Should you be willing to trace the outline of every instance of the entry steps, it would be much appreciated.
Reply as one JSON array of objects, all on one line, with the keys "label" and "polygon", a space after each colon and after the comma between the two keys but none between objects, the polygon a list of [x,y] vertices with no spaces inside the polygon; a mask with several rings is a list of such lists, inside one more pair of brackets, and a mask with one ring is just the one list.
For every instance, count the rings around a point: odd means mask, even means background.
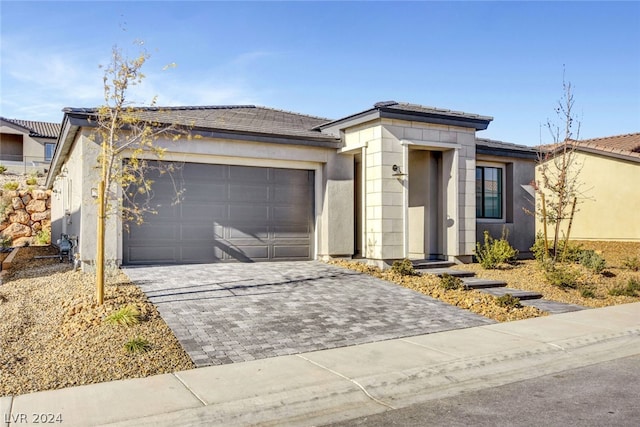
[{"label": "entry steps", "polygon": [[523,305],[532,306],[551,314],[556,314],[586,309],[586,307],[573,304],[569,304],[543,299],[543,295],[537,292],[508,288],[506,282],[499,280],[484,279],[475,277],[475,272],[460,270],[449,268],[456,264],[448,261],[418,260],[411,260],[416,271],[421,274],[431,274],[441,277],[445,274],[460,278],[468,288],[477,290],[497,297],[509,294],[520,299]]}]

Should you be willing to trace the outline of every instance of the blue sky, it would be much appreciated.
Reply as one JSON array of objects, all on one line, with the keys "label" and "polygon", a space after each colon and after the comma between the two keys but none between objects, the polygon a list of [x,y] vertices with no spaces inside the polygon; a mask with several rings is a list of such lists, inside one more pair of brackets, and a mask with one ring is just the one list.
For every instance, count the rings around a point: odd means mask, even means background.
[{"label": "blue sky", "polygon": [[[230,2],[0,2],[0,113],[3,117],[60,122],[63,107],[88,107],[102,104],[102,73],[98,65],[107,63],[114,43],[133,55],[138,51],[132,41],[142,40],[151,57],[144,69],[148,79],[131,96],[144,104],[157,94],[159,105],[255,104],[335,119],[367,109],[377,101],[396,100],[493,116],[495,120],[479,136],[528,145],[551,142],[548,132],[540,128],[549,119],[555,120],[554,108],[562,94],[563,64],[575,92],[575,107],[581,121],[581,139],[640,131],[640,2]],[[175,62],[177,67],[162,71],[164,65]]]}]

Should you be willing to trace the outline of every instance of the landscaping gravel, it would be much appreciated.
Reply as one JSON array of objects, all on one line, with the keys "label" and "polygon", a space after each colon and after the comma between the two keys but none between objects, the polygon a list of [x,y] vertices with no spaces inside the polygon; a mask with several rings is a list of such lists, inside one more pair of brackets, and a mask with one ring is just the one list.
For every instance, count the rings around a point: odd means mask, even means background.
[{"label": "landscaping gravel", "polygon": [[[98,306],[95,302],[94,275],[71,271],[71,266],[55,259],[33,260],[34,255],[55,254],[50,247],[31,247],[18,251],[11,273],[0,287],[0,396],[13,395],[127,378],[142,377],[194,368],[193,364],[155,308],[138,288],[130,283],[124,274],[118,271],[107,279],[104,306]],[[141,314],[141,321],[136,325],[128,327],[106,323],[102,319],[114,310],[129,304],[135,305]],[[124,348],[125,343],[136,336],[150,341],[151,347],[148,352],[127,353]]]}]

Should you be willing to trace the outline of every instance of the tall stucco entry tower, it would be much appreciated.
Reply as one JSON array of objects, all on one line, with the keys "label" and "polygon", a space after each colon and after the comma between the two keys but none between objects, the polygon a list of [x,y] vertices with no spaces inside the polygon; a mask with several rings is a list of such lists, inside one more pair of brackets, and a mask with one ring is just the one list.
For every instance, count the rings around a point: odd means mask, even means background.
[{"label": "tall stucco entry tower", "polygon": [[354,185],[355,225],[354,238],[356,255],[379,265],[387,264],[392,260],[404,258],[468,261],[476,243],[476,201],[475,197],[476,149],[476,131],[486,129],[493,118],[479,115],[390,101],[375,104],[374,108],[319,126],[319,130],[341,138],[344,144],[341,153],[353,155],[355,176]]}]

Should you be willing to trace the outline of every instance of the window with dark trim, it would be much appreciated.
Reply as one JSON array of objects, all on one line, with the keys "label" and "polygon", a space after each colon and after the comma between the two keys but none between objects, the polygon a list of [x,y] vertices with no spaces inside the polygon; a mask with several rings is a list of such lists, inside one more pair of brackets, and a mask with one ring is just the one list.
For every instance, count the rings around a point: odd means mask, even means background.
[{"label": "window with dark trim", "polygon": [[51,161],[52,159],[56,144],[50,143],[46,143],[45,146],[45,161]]},{"label": "window with dark trim", "polygon": [[503,169],[498,167],[477,166],[476,169],[476,218],[499,219],[503,219]]}]

